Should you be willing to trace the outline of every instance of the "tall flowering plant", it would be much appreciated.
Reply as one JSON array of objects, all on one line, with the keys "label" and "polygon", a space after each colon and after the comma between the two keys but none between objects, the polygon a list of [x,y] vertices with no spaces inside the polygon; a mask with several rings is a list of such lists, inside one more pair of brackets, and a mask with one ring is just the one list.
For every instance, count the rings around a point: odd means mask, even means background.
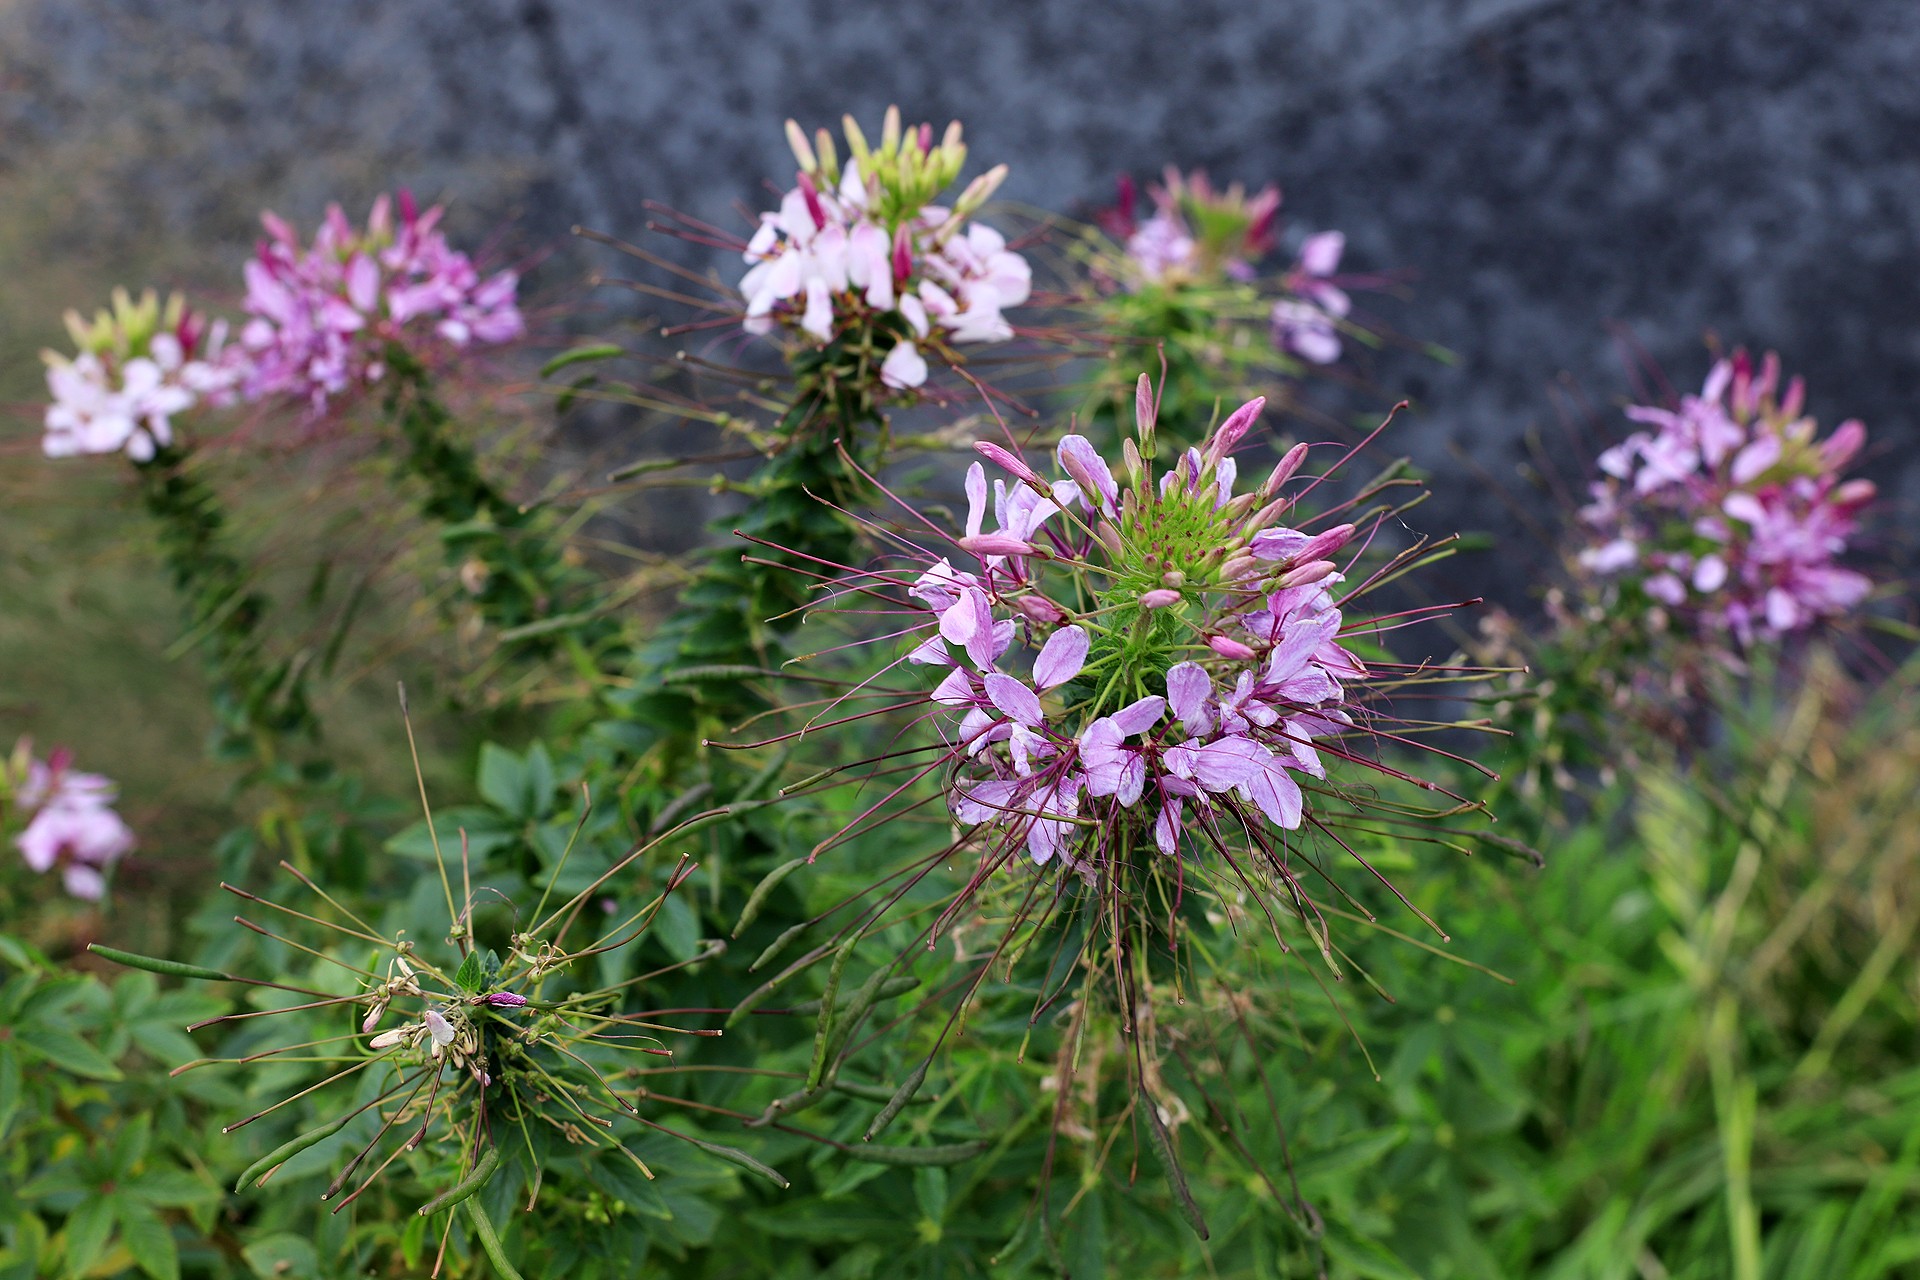
[{"label": "tall flowering plant", "polygon": [[[843,120],[844,151],[825,128],[809,139],[796,122],[787,122],[787,139],[799,167],[778,208],[760,214],[749,237],[722,241],[740,254],[746,268],[716,323],[777,339],[791,379],[768,429],[748,432],[764,461],[739,488],[752,502],[728,530],[757,546],[750,555],[718,554],[681,595],[680,606],[645,648],[643,675],[624,698],[630,715],[667,728],[677,754],[695,745],[699,735],[768,705],[754,679],[778,664],[783,637],[796,626],[809,597],[802,570],[811,562],[843,563],[855,557],[860,531],[854,516],[875,497],[864,472],[881,462],[889,411],[939,393],[938,371],[964,368],[966,347],[1007,342],[1016,336],[1008,313],[1029,298],[1031,271],[1027,261],[977,215],[1005,178],[1004,164],[985,171],[942,204],[968,162],[961,124],[905,126],[897,108],[889,108],[875,141],[850,116]],[[704,243],[723,233],[682,218]],[[742,426],[732,415],[718,415],[730,429]]]},{"label": "tall flowering plant", "polygon": [[[1144,376],[1136,386],[1136,429],[1113,460],[1078,433],[1060,439],[1048,475],[1014,449],[984,440],[966,478],[967,509],[958,529],[914,510],[890,536],[899,553],[834,585],[849,610],[888,617],[905,646],[885,671],[867,673],[795,731],[753,746],[804,739],[830,724],[887,723],[868,788],[881,793],[813,854],[909,828],[895,824],[936,798],[954,823],[952,843],[890,873],[868,909],[768,983],[897,923],[913,938],[897,962],[950,942],[967,969],[948,986],[969,1018],[989,974],[1034,960],[1028,1033],[1057,1016],[1068,1021],[1056,1085],[1064,1109],[1085,1036],[1110,1032],[1132,1042],[1120,1056],[1177,1190],[1182,1186],[1167,1129],[1180,1107],[1167,1101],[1157,1063],[1164,1029],[1198,1009],[1231,1014],[1193,971],[1228,935],[1316,951],[1336,976],[1350,963],[1334,923],[1367,896],[1336,865],[1348,859],[1417,914],[1366,851],[1430,838],[1479,806],[1410,775],[1392,758],[1436,723],[1402,719],[1394,703],[1420,685],[1477,674],[1454,666],[1398,663],[1380,645],[1381,634],[1433,610],[1362,615],[1357,600],[1438,550],[1423,543],[1376,555],[1367,550],[1389,509],[1377,484],[1314,511],[1305,501],[1327,478],[1302,475],[1309,448],[1297,445],[1248,487],[1237,456],[1265,405],[1251,400],[1186,449],[1161,449],[1158,407]],[[959,869],[962,881],[930,907],[919,891],[940,864]],[[923,1061],[869,1130],[884,1128],[927,1077]],[[1399,783],[1449,797],[1441,811],[1387,793]]]},{"label": "tall flowering plant", "polygon": [[377,392],[382,412],[404,442],[403,467],[426,488],[421,513],[444,528],[447,560],[459,579],[466,602],[519,655],[541,657],[564,651],[589,668],[600,662],[598,651],[615,643],[617,628],[587,600],[591,588],[541,526],[542,518],[487,475],[471,439],[464,438],[437,387],[454,359],[481,347],[510,344],[527,334],[514,269],[483,274],[468,253],[452,247],[441,227],[444,205],[420,209],[409,191],[377,197],[363,227],[351,223],[338,204],[330,205],[310,242],[270,211],[261,217],[268,234],[245,267],[247,319],[238,336],[247,367],[241,390],[250,401],[295,406],[308,429],[348,407],[357,393]]},{"label": "tall flowering plant", "polygon": [[223,751],[265,765],[276,758],[275,737],[312,731],[314,721],[299,670],[288,661],[267,656],[260,629],[267,601],[252,588],[249,572],[226,544],[226,516],[218,496],[192,462],[197,442],[181,433],[179,420],[233,404],[246,377],[244,354],[226,339],[226,326],[189,309],[177,293],[162,304],[152,290],[135,299],[122,288],[90,323],[70,312],[66,323],[78,350],[73,357],[47,352],[49,404],[45,412],[44,451],[52,458],[124,453],[134,462],[146,508],[156,523],[160,550],[209,656]]},{"label": "tall flowering plant", "polygon": [[1644,427],[1602,453],[1590,504],[1579,512],[1587,542],[1575,560],[1595,590],[1617,608],[1659,610],[1709,644],[1744,647],[1781,638],[1848,615],[1869,595],[1871,580],[1839,563],[1876,488],[1869,479],[1841,479],[1867,439],[1863,423],[1848,419],[1822,440],[1815,419],[1803,414],[1805,384],[1797,377],[1782,389],[1780,359],[1771,352],[1756,366],[1744,350],[1714,364],[1700,393],[1682,397],[1677,406],[1630,405],[1625,416]]},{"label": "tall flowering plant", "polygon": [[[1314,371],[1339,364],[1350,343],[1372,345],[1380,340],[1354,317],[1350,289],[1379,285],[1377,278],[1340,273],[1346,237],[1331,229],[1305,237],[1291,264],[1276,273],[1265,264],[1276,248],[1281,192],[1273,183],[1251,194],[1238,182],[1220,190],[1200,170],[1187,174],[1169,165],[1160,183],[1147,184],[1145,208],[1132,178],[1122,175],[1117,204],[1100,211],[1077,252],[1088,276],[1082,295],[1097,327],[1128,350],[1118,368],[1163,354],[1168,368],[1161,394],[1170,414],[1184,420],[1205,417],[1205,395],[1278,393]],[[1118,420],[1126,412],[1127,382],[1108,378],[1096,388],[1096,413]]]},{"label": "tall flowering plant", "polygon": [[[1528,667],[1538,674],[1528,696],[1499,705],[1521,735],[1519,785],[1530,790],[1575,788],[1586,770],[1608,779],[1624,756],[1702,746],[1725,676],[1743,677],[1786,645],[1846,625],[1874,590],[1871,579],[1845,564],[1876,486],[1844,475],[1867,441],[1864,425],[1849,419],[1824,436],[1806,412],[1803,380],[1783,381],[1780,360],[1771,352],[1757,362],[1740,349],[1713,364],[1699,393],[1627,406],[1624,417],[1638,428],[1597,455],[1597,471],[1567,534],[1568,581],[1546,593],[1553,629],[1538,637],[1503,615],[1487,619],[1483,659]],[[1596,726],[1605,723],[1612,746],[1596,752]]]}]

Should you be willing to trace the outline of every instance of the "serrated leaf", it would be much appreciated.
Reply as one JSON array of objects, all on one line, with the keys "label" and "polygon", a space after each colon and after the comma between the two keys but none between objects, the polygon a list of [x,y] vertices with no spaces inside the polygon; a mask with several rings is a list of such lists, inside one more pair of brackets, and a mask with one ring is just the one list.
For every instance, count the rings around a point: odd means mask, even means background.
[{"label": "serrated leaf", "polygon": [[478,952],[469,952],[454,976],[454,983],[469,993],[478,993],[483,977],[482,961]]}]

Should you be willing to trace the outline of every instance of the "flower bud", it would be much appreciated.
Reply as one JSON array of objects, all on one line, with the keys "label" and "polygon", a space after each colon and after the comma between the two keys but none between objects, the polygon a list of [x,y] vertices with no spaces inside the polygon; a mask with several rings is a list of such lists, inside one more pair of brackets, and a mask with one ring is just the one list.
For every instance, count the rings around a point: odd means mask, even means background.
[{"label": "flower bud", "polygon": [[1283,590],[1294,587],[1313,584],[1324,580],[1337,572],[1337,565],[1329,560],[1318,560],[1299,564],[1276,580],[1276,588]]},{"label": "flower bud", "polygon": [[806,173],[811,174],[818,171],[819,165],[813,150],[809,144],[804,132],[794,119],[790,118],[785,123],[786,138],[801,170]]},{"label": "flower bud", "polygon": [[956,217],[968,217],[988,201],[1004,181],[1008,173],[1008,166],[1002,163],[975,178],[957,199],[953,208]]},{"label": "flower bud", "polygon": [[1161,588],[1143,593],[1139,598],[1139,604],[1146,609],[1155,609],[1164,608],[1179,603],[1182,594],[1176,590]]},{"label": "flower bud", "polygon": [[1031,594],[1021,596],[1012,602],[1014,608],[1031,621],[1044,625],[1057,625],[1067,620],[1070,615],[1060,606],[1044,596]]},{"label": "flower bud", "polygon": [[995,555],[1032,556],[1036,548],[1030,543],[1003,533],[983,533],[964,536],[957,540],[957,545],[970,553],[985,556]]},{"label": "flower bud", "polygon": [[837,187],[840,180],[840,172],[836,147],[832,136],[827,129],[821,128],[816,131],[815,146],[819,170],[824,180],[831,185]]},{"label": "flower bud", "polygon": [[1840,424],[1819,447],[1820,460],[1828,469],[1837,470],[1849,463],[1863,446],[1866,439],[1866,431],[1863,424],[1857,419],[1851,419]]},{"label": "flower bud", "polygon": [[1146,374],[1142,373],[1136,382],[1136,422],[1141,454],[1150,459],[1155,456],[1154,433],[1157,416],[1157,406],[1154,399],[1151,384]]},{"label": "flower bud", "polygon": [[1322,559],[1343,547],[1351,538],[1355,531],[1355,525],[1343,524],[1328,529],[1310,539],[1297,553],[1295,561],[1302,564]]},{"label": "flower bud", "polygon": [[1110,523],[1103,519],[1096,523],[1094,531],[1097,541],[1116,558],[1123,554],[1123,545],[1118,530]]},{"label": "flower bud", "polygon": [[1862,479],[1854,479],[1839,485],[1833,492],[1833,501],[1844,507],[1860,506],[1871,500],[1878,491],[1873,481]]},{"label": "flower bud", "polygon": [[1246,529],[1248,533],[1256,533],[1268,527],[1292,505],[1292,499],[1283,497],[1274,499],[1255,513],[1247,522]]},{"label": "flower bud", "polygon": [[1043,496],[1051,500],[1052,494],[1051,485],[1016,455],[998,445],[985,441],[976,441],[974,447],[980,454],[1034,489]]},{"label": "flower bud", "polygon": [[802,172],[796,175],[797,184],[802,193],[807,208],[817,230],[825,228],[827,221],[826,214],[815,186],[809,174]]},{"label": "flower bud", "polygon": [[494,1008],[522,1008],[530,1003],[526,997],[513,992],[499,991],[477,998],[476,1003],[483,1003]]},{"label": "flower bud", "polygon": [[1296,474],[1306,459],[1308,447],[1304,441],[1289,449],[1257,492],[1263,501],[1269,499],[1279,488]]},{"label": "flower bud", "polygon": [[1216,653],[1223,657],[1239,661],[1251,660],[1255,655],[1255,651],[1244,643],[1224,636],[1208,636],[1208,645]]},{"label": "flower bud", "polygon": [[1250,555],[1241,554],[1234,557],[1225,562],[1221,568],[1221,576],[1229,582],[1233,582],[1259,571],[1263,566],[1260,560]]},{"label": "flower bud", "polygon": [[1224,421],[1216,432],[1208,450],[1207,457],[1210,462],[1216,462],[1228,455],[1251,428],[1263,410],[1266,402],[1265,397],[1256,397],[1239,408]]},{"label": "flower bud", "polygon": [[912,274],[912,245],[907,226],[902,225],[896,232],[892,252],[891,265],[896,288],[902,288]]}]

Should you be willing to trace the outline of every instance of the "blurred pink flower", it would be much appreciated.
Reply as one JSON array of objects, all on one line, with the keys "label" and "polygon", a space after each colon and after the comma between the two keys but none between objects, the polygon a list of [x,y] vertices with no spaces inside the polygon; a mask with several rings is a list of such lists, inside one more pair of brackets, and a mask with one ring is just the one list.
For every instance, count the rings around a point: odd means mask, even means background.
[{"label": "blurred pink flower", "polygon": [[331,205],[310,246],[303,246],[294,227],[268,212],[261,217],[269,235],[245,267],[247,321],[239,338],[246,357],[244,393],[250,400],[280,395],[305,400],[318,413],[332,396],[383,377],[385,344],[398,343],[418,351],[437,340],[457,349],[476,343],[499,344],[522,336],[525,325],[516,303],[518,275],[507,270],[482,278],[467,254],[452,249],[438,227],[443,207],[418,212],[409,193],[400,192],[398,224],[388,196],[377,198],[364,231],[352,227],[338,205]]}]

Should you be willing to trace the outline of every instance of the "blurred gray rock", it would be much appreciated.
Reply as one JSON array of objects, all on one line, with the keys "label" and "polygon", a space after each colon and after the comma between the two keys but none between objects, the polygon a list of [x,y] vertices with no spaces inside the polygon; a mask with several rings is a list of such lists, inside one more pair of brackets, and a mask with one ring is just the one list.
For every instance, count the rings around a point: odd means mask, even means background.
[{"label": "blurred gray rock", "polygon": [[1487,479],[1524,494],[1515,470],[1530,427],[1577,473],[1550,387],[1563,376],[1600,411],[1628,386],[1610,324],[1624,325],[1684,388],[1706,371],[1701,331],[1783,353],[1823,420],[1863,416],[1877,441],[1869,471],[1911,511],[1920,482],[1914,402],[1920,366],[1920,11],[1911,0],[1350,0],[898,3],[881,0],[715,0],[696,6],[577,0],[255,0],[17,0],[0,8],[0,180],[10,192],[52,165],[81,194],[45,234],[49,254],[142,235],[239,252],[261,202],[308,223],[336,195],[358,206],[377,189],[402,183],[457,199],[468,230],[516,217],[550,238],[578,222],[637,237],[649,198],[720,220],[790,170],[779,121],[873,120],[895,100],[914,118],[963,117],[977,156],[1011,162],[1010,198],[1065,210],[1105,200],[1117,171],[1151,174],[1167,161],[1206,165],[1216,177],[1282,183],[1293,230],[1345,229],[1354,270],[1410,269],[1416,293],[1390,316],[1397,329],[1458,353],[1452,368],[1409,355],[1381,363],[1376,379],[1417,402],[1399,438],[1439,479],[1423,528],[1492,528],[1518,550],[1449,568],[1453,586],[1519,600],[1545,549],[1506,514]]}]

